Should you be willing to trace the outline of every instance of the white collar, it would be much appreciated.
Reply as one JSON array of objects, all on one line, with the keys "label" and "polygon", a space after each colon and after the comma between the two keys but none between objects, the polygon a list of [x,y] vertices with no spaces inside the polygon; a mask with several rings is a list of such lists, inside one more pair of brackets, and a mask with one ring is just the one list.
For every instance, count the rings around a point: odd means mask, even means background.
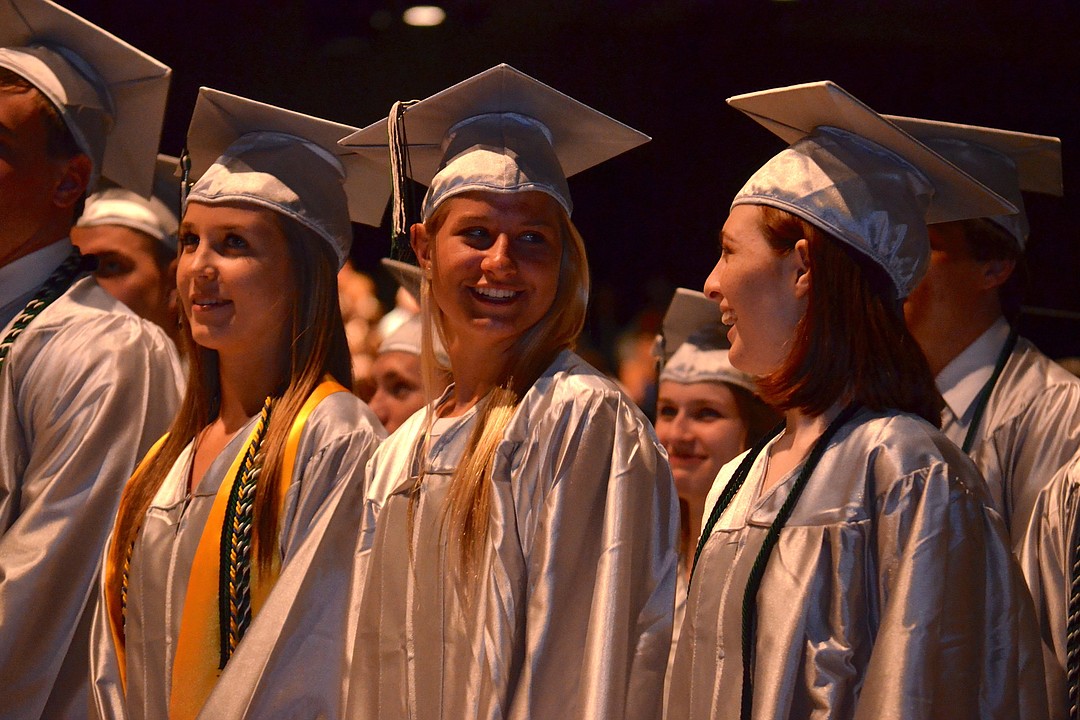
[{"label": "white collar", "polygon": [[936,384],[950,410],[958,420],[965,417],[975,400],[980,390],[991,377],[999,355],[1007,340],[1011,328],[1004,317],[999,317],[989,328],[950,362],[936,377]]},{"label": "white collar", "polygon": [[0,308],[18,298],[29,293],[45,282],[48,278],[63,262],[73,249],[69,238],[64,238],[14,261],[0,268]]}]

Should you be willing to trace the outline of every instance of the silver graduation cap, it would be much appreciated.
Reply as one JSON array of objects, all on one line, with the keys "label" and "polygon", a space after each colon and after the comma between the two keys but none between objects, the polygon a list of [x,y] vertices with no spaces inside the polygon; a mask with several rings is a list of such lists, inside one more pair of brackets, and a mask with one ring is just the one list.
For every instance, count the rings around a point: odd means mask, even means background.
[{"label": "silver graduation cap", "polygon": [[[426,221],[444,199],[472,190],[503,192],[535,190],[551,195],[569,213],[573,210],[566,178],[649,141],[648,137],[507,65],[503,63],[421,101],[394,106],[402,110],[340,141],[345,147],[387,165],[396,139],[407,153],[396,172],[406,172],[413,180],[429,186],[421,214]],[[398,205],[394,217],[402,215]]]},{"label": "silver graduation cap", "polygon": [[729,344],[727,340],[718,305],[699,292],[683,288],[677,288],[663,320],[661,341],[663,350],[663,367],[658,380],[687,384],[702,382],[724,382],[740,387],[756,394],[757,390],[752,376],[734,368],[728,358]]},{"label": "silver graduation cap", "polygon": [[887,119],[927,145],[1017,207],[1019,212],[1009,215],[991,215],[986,218],[1001,227],[1016,239],[1020,248],[1024,248],[1029,232],[1029,227],[1021,191],[1036,192],[1060,197],[1063,193],[1061,150],[1060,140],[1054,137],[961,124],[889,115],[884,115]]},{"label": "silver graduation cap", "polygon": [[306,226],[330,244],[342,266],[348,255],[352,240],[351,221],[379,226],[389,193],[383,166],[341,148],[337,141],[355,128],[203,87],[200,91],[188,131],[187,144],[193,177],[198,177],[186,200],[209,204],[241,200],[270,208]]},{"label": "silver graduation cap", "polygon": [[154,169],[153,161],[158,149],[171,69],[121,40],[49,0],[0,0],[0,65],[27,79],[54,105],[79,146],[93,161],[93,173],[86,192],[92,192],[100,175],[142,196],[150,196]]},{"label": "silver graduation cap", "polygon": [[843,241],[883,268],[894,283],[898,298],[906,297],[925,273],[930,251],[926,224],[1017,212],[1012,204],[834,84],[826,81],[751,93],[730,98],[728,102],[792,145],[769,161],[750,178],[731,204],[765,204],[791,212]]},{"label": "silver graduation cap", "polygon": [[175,251],[177,246],[177,233],[179,222],[180,194],[180,182],[176,175],[178,158],[161,153],[156,161],[153,194],[148,198],[121,187],[111,187],[97,191],[87,199],[85,209],[76,223],[77,227],[120,226],[142,232]]}]

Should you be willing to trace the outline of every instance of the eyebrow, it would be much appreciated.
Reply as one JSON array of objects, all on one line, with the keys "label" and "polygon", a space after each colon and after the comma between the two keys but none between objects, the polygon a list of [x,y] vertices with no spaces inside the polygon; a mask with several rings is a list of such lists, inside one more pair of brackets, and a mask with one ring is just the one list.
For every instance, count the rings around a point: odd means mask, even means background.
[{"label": "eyebrow", "polygon": [[[490,216],[479,214],[466,214],[457,218],[455,222],[461,224],[484,223],[492,221]],[[535,228],[543,228],[553,230],[557,229],[557,225],[542,219],[530,219],[520,222],[519,224],[526,227]]]}]

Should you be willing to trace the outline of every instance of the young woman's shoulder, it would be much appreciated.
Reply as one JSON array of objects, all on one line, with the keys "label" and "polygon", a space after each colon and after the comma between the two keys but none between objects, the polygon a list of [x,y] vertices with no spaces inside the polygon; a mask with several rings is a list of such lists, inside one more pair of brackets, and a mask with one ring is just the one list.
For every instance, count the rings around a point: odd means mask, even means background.
[{"label": "young woman's shoulder", "polygon": [[931,481],[947,481],[989,502],[989,497],[983,478],[969,457],[930,423],[918,416],[897,411],[864,411],[857,425],[852,428],[844,440],[845,452],[865,456],[866,471],[879,480],[877,490],[880,494],[895,482],[908,482],[914,478]]},{"label": "young woman's shoulder", "polygon": [[638,407],[616,383],[571,351],[561,352],[525,395],[508,430],[507,439],[523,439],[538,432],[550,432],[557,428],[578,427],[595,431],[617,424],[636,428],[639,434],[655,440],[651,425]]},{"label": "young woman's shoulder", "polygon": [[560,353],[527,393],[522,404],[542,402],[553,406],[584,401],[604,401],[612,403],[633,405],[633,401],[623,392],[616,382],[596,369],[573,351],[565,350]]},{"label": "young woman's shoulder", "polygon": [[335,439],[352,438],[378,443],[386,436],[386,432],[372,410],[358,397],[347,391],[341,391],[332,393],[320,401],[311,412],[304,426],[302,442],[307,443],[310,438],[317,447],[332,443]]}]

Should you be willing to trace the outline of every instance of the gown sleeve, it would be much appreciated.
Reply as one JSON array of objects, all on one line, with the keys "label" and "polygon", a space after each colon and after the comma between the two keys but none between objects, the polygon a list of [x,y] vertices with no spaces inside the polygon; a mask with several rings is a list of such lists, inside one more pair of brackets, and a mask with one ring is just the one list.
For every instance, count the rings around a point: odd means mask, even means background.
[{"label": "gown sleeve", "polygon": [[538,419],[528,441],[496,462],[496,478],[535,473],[548,494],[532,509],[539,517],[519,524],[528,575],[524,660],[508,717],[518,720],[544,717],[626,719],[659,717],[671,633],[677,564],[678,506],[667,458],[643,416],[615,390],[580,393],[574,401],[556,406]]},{"label": "gown sleeve", "polygon": [[[5,378],[4,398],[14,406],[2,409],[0,423],[17,424],[23,439],[18,451],[21,468],[12,468],[10,455],[0,463],[0,601],[0,706],[11,717],[37,717],[55,712],[44,705],[55,685],[71,682],[86,686],[86,641],[96,599],[95,584],[100,559],[125,483],[142,454],[166,431],[179,404],[180,366],[164,334],[127,313],[84,318],[48,332],[44,343],[32,326],[20,340],[24,345]],[[0,429],[6,441],[16,431],[10,426]]]},{"label": "gown sleeve", "polygon": [[877,599],[881,620],[855,717],[864,720],[875,718],[1041,718],[1046,716],[1042,662],[1029,595],[1009,548],[1002,518],[985,503],[975,468],[955,468],[938,461],[892,483],[876,500]]}]

